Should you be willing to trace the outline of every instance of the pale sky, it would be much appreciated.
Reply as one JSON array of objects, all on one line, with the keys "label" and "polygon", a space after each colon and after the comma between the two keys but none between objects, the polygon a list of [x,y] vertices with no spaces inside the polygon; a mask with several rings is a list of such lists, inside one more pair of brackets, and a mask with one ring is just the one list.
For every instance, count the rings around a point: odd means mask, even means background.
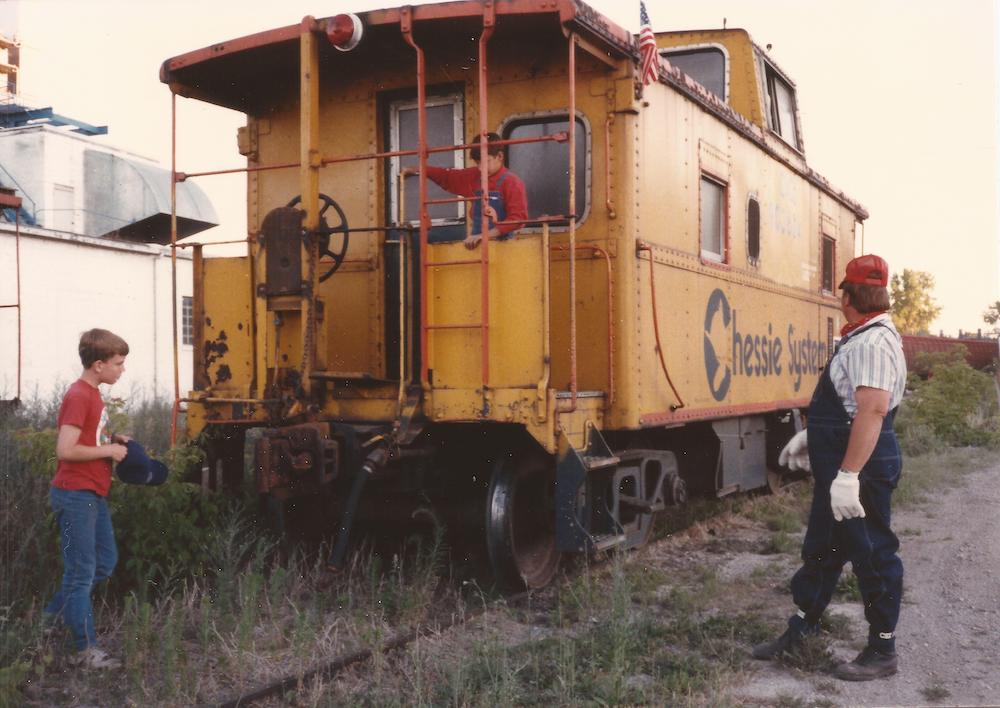
[{"label": "pale sky", "polygon": [[[806,155],[811,167],[868,208],[871,215],[865,226],[866,250],[885,256],[894,272],[907,268],[931,272],[936,280],[934,295],[943,312],[931,329],[951,335],[984,327],[982,311],[1000,297],[1000,183],[998,179],[998,12],[993,0],[820,0],[649,0],[646,4],[655,31],[709,28],[744,27],[761,46],[772,44],[771,55],[797,84]],[[261,30],[297,23],[305,15],[323,16],[398,5],[391,0],[347,2],[288,0],[129,1],[111,0],[0,0],[0,27],[10,33],[9,17],[16,16],[22,48],[22,100],[33,106],[52,105],[57,113],[109,128],[108,143],[170,164],[170,93],[158,78],[159,65],[168,57]],[[179,124],[178,170],[190,172],[241,165],[234,136],[243,116],[183,99],[178,101]],[[212,177],[198,181],[215,205],[223,224],[204,235],[220,240],[245,236],[243,177]],[[599,0],[590,4],[626,29],[638,32],[638,1]]]}]

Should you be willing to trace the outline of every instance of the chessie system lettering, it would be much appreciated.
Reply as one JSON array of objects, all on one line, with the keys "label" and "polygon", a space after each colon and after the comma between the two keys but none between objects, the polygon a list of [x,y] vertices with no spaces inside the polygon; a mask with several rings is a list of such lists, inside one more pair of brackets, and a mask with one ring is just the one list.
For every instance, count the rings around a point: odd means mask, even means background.
[{"label": "chessie system lettering", "polygon": [[[800,332],[789,322],[782,338],[782,326],[770,322],[756,330],[740,329],[738,310],[731,308],[725,295],[720,289],[715,289],[709,297],[706,309],[704,340],[706,373],[710,390],[716,401],[725,400],[733,377],[779,377],[785,375],[793,377],[792,385],[796,392],[800,391],[804,376],[815,376],[821,371],[829,356],[830,345],[811,332]],[[731,364],[723,367],[712,341],[727,341],[731,349]],[[726,335],[718,336],[721,329]]]}]

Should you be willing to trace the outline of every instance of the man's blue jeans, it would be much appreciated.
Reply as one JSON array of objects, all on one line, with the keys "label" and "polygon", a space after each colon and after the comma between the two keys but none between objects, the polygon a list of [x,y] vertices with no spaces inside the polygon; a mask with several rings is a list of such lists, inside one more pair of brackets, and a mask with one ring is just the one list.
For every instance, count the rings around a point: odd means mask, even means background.
[{"label": "man's blue jeans", "polygon": [[106,499],[91,491],[62,489],[51,487],[50,500],[59,528],[63,570],[61,587],[43,611],[53,618],[61,618],[72,632],[74,648],[79,651],[97,643],[90,595],[95,585],[110,576],[117,562],[118,554]]}]

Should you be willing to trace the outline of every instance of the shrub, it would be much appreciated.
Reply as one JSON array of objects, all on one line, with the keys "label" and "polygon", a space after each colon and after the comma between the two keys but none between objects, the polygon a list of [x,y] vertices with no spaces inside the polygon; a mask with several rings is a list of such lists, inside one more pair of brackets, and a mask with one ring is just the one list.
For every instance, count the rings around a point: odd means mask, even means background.
[{"label": "shrub", "polygon": [[13,427],[25,421],[20,418],[9,417],[0,423],[0,536],[4,541],[0,546],[0,607],[7,608],[17,615],[44,600],[52,591],[59,578],[58,543],[48,503],[48,490],[55,467],[55,434],[53,430],[34,431],[30,429]]},{"label": "shrub", "polygon": [[[48,398],[23,402],[20,406],[0,410],[0,536],[5,540],[0,546],[0,605],[15,616],[38,609],[53,592],[61,574],[57,533],[48,501],[48,489],[56,469],[55,424],[62,392],[55,392]],[[180,482],[184,471],[197,462],[201,453],[196,448],[180,446],[162,455],[172,472],[164,486],[152,488],[113,483],[109,499],[120,554],[118,566],[110,582],[117,595],[136,590],[141,597],[156,596],[173,580],[203,575],[210,560],[211,538],[226,521],[223,508],[238,502],[213,494],[205,494],[196,486]],[[112,429],[132,434],[151,452],[168,449],[171,403],[149,397],[132,406],[117,398],[107,402]]]},{"label": "shrub", "polygon": [[235,501],[217,494],[203,492],[198,486],[181,481],[183,472],[200,453],[196,448],[178,447],[171,451],[166,460],[171,472],[166,483],[158,488],[115,483],[108,498],[119,548],[119,564],[110,581],[118,594],[134,591],[142,598],[158,596],[176,581],[203,575],[211,558],[210,549],[227,515],[225,509]]},{"label": "shrub", "polygon": [[929,375],[926,381],[912,375],[909,384],[913,391],[904,400],[896,420],[896,428],[905,450],[911,454],[920,454],[947,446],[987,445],[996,444],[1000,439],[998,432],[997,401],[994,384],[990,376],[971,368],[964,360],[965,349],[959,346],[947,353],[922,354],[918,356],[918,368],[929,370]]}]

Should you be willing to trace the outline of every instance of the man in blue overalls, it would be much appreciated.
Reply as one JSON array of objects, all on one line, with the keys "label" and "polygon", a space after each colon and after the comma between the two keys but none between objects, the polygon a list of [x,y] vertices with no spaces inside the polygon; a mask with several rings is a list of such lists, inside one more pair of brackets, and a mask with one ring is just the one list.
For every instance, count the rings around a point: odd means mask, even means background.
[{"label": "man in blue overalls", "polygon": [[782,452],[782,460],[802,460],[806,446],[814,483],[812,506],[802,549],[803,564],[791,580],[793,600],[799,610],[790,618],[784,635],[753,648],[754,658],[771,659],[797,648],[807,635],[818,633],[820,618],[831,599],[845,563],[850,561],[859,584],[869,627],[868,646],[852,661],[838,666],[834,676],[846,680],[863,681],[893,675],[899,666],[894,641],[902,592],[903,565],[898,555],[899,541],[890,526],[891,496],[901,473],[901,456],[892,425],[905,388],[906,367],[899,335],[889,317],[888,266],[881,257],[865,255],[849,261],[841,287],[841,307],[847,322],[841,331],[841,341],[823,373],[809,404],[807,428],[795,436]]},{"label": "man in blue overalls", "polygon": [[[444,189],[459,196],[478,197],[471,202],[472,222],[469,236],[464,241],[466,248],[476,248],[485,232],[492,239],[503,239],[511,237],[527,218],[527,201],[523,180],[504,166],[504,145],[498,144],[501,139],[497,133],[487,133],[487,149],[486,168],[488,176],[488,202],[486,227],[484,231],[482,216],[481,175],[479,166],[460,169],[427,166],[427,177]],[[475,145],[470,150],[471,159],[479,164],[481,156],[479,146]],[[403,177],[418,174],[419,170],[412,167],[402,169]]]}]

